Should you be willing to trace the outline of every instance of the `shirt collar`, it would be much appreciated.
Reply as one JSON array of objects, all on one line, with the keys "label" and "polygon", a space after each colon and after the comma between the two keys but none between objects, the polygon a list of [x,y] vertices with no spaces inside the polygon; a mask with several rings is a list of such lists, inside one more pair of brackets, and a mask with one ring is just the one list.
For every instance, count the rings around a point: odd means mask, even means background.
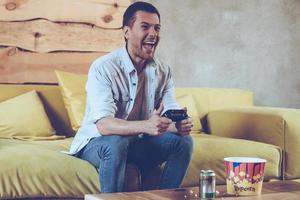
[{"label": "shirt collar", "polygon": [[[134,71],[135,71],[135,67],[134,66],[127,50],[126,45],[124,45],[121,50],[122,61],[124,62],[123,65],[123,70],[127,73],[129,74],[130,73]],[[156,68],[156,63],[154,58],[153,61],[149,63],[147,63],[146,68],[149,66],[154,67],[152,68]]]}]

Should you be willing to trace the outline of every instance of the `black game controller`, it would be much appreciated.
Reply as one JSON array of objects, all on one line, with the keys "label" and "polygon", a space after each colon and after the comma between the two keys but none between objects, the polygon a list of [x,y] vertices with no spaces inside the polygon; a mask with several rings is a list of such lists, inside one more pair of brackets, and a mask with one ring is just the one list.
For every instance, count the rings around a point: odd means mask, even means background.
[{"label": "black game controller", "polygon": [[182,120],[187,119],[188,117],[186,110],[180,109],[176,110],[174,109],[170,109],[172,110],[167,110],[162,116],[170,119],[174,122],[178,122]]}]

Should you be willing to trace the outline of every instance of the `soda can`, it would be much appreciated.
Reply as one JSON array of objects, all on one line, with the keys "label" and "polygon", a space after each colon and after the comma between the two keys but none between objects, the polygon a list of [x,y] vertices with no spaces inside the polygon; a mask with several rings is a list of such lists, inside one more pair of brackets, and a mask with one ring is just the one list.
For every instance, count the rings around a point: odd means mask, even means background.
[{"label": "soda can", "polygon": [[199,183],[199,197],[202,199],[207,199],[205,200],[214,199],[216,195],[216,185],[215,172],[212,170],[201,170],[200,174]]}]

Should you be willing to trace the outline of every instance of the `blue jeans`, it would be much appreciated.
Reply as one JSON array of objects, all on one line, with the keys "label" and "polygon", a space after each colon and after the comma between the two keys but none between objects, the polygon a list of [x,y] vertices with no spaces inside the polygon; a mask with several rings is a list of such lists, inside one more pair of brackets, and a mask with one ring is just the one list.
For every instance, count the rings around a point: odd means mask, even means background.
[{"label": "blue jeans", "polygon": [[130,136],[110,135],[93,138],[77,156],[89,162],[94,166],[99,169],[99,178],[101,187],[100,189],[102,193],[122,192],[124,183],[126,164],[127,162],[134,163],[140,170],[142,175],[166,161],[160,181],[159,189],[177,188],[179,187],[186,173],[192,155],[193,143],[190,135],[183,136],[168,132],[163,134],[158,136],[151,136],[145,135],[141,138],[134,136]]}]

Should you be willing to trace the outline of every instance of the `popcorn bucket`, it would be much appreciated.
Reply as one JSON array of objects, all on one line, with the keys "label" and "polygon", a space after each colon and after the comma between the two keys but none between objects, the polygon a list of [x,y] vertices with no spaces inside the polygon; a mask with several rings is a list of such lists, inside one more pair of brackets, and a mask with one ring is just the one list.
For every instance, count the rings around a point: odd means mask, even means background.
[{"label": "popcorn bucket", "polygon": [[261,194],[262,187],[264,174],[264,171],[266,160],[258,158],[246,157],[228,157],[224,159],[226,168],[225,173],[226,171],[226,179],[227,193],[237,195],[256,195]]}]

